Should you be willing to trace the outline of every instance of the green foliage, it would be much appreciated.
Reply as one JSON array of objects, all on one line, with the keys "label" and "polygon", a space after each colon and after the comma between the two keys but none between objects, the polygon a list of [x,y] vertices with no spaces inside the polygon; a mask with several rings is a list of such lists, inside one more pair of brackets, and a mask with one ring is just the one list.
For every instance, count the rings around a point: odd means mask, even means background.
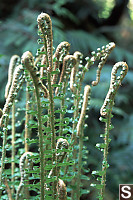
[{"label": "green foliage", "polygon": [[[65,40],[71,43],[71,53],[78,50],[84,53],[84,57],[90,55],[90,51],[95,50],[99,47],[106,44],[109,40],[116,41],[117,46],[109,57],[109,65],[106,65],[101,76],[101,82],[97,87],[93,87],[91,94],[92,97],[90,101],[89,119],[85,120],[90,128],[85,128],[85,135],[89,135],[89,142],[85,141],[84,143],[89,151],[86,168],[88,167],[92,170],[100,170],[100,164],[99,159],[103,160],[100,153],[95,147],[95,144],[103,141],[99,137],[100,133],[103,133],[104,126],[98,121],[99,115],[99,110],[102,105],[103,100],[109,87],[110,73],[112,64],[117,61],[122,60],[127,61],[130,69],[116,97],[115,101],[113,124],[115,128],[111,132],[111,138],[109,160],[111,167],[107,172],[109,178],[107,180],[107,190],[112,193],[114,199],[118,198],[117,197],[118,184],[124,182],[132,183],[132,170],[131,165],[126,161],[125,164],[122,154],[129,155],[129,160],[131,160],[132,143],[130,139],[132,134],[132,126],[128,123],[132,117],[132,75],[132,63],[133,59],[132,52],[132,23],[125,12],[123,19],[118,25],[109,27],[111,26],[97,27],[95,30],[95,25],[88,16],[91,16],[99,22],[101,21],[98,16],[103,17],[103,11],[108,9],[104,5],[108,1],[92,1],[82,2],[82,7],[79,0],[77,0],[75,4],[74,0],[68,1],[58,1],[57,4],[52,1],[46,0],[45,3],[41,1],[32,0],[24,1],[23,0],[14,6],[13,12],[5,18],[1,19],[0,38],[0,52],[5,55],[0,58],[0,74],[2,75],[0,79],[0,89],[1,93],[0,98],[0,104],[2,108],[5,100],[4,95],[5,87],[7,76],[9,59],[12,54],[18,54],[21,56],[25,50],[30,50],[35,55],[38,46],[36,42],[38,38],[36,32],[37,28],[36,21],[37,16],[42,10],[50,13],[52,19],[54,40],[54,46],[56,47],[60,42]],[[21,147],[18,151],[19,158],[24,153],[23,146],[24,141],[19,138],[21,134],[24,138],[24,133],[22,130],[24,125],[25,103],[25,88],[23,83],[23,90],[21,90],[18,97],[18,103],[16,103],[16,112],[19,112],[16,123],[18,135],[17,146],[19,146],[19,141]],[[35,140],[37,130],[36,127],[37,120],[33,117],[34,119],[29,121],[29,127],[33,132],[33,138],[31,139],[30,150],[36,151],[37,149],[34,144],[38,141]],[[85,74],[85,78],[83,81],[82,94],[83,92],[83,87],[95,79],[96,64]],[[69,99],[66,99],[67,108],[68,112],[67,117],[71,118],[73,112],[71,108],[72,100],[70,91],[67,92]],[[55,109],[60,108],[60,104],[59,97],[56,97],[55,102]],[[77,17],[76,21],[70,16],[70,10]],[[64,127],[64,132],[69,131],[71,134],[71,127]],[[32,109],[30,111],[33,116],[37,115],[36,110]],[[113,157],[117,151],[117,160]],[[66,11],[61,10],[62,7],[67,8]],[[123,163],[123,167],[122,170],[119,163]],[[112,7],[109,7],[109,15],[111,12]],[[126,169],[128,169],[128,176],[126,176]],[[65,13],[69,9],[69,15]],[[65,18],[62,16],[64,11]],[[72,4],[74,3],[74,6],[68,6]],[[60,115],[56,113],[56,117]],[[70,123],[72,123],[72,119],[70,119]],[[130,148],[127,147],[130,143]],[[19,180],[16,184],[19,185]],[[91,200],[91,195],[88,195]],[[46,107],[44,103],[43,108]],[[86,185],[85,181],[82,182]],[[83,200],[85,197],[83,194]],[[8,126],[10,129],[11,125]]]},{"label": "green foliage", "polygon": [[[88,141],[88,137],[84,138],[85,119],[87,119],[86,110],[88,110],[88,100],[90,100],[90,94],[91,88],[88,84],[84,88],[84,96],[82,101],[81,91],[85,74],[92,65],[97,61],[98,67],[96,77],[96,81],[92,81],[92,86],[96,86],[99,82],[102,68],[115,45],[114,43],[110,43],[102,48],[98,48],[96,52],[93,51],[90,58],[86,57],[85,66],[83,63],[83,57],[81,53],[77,51],[72,55],[69,54],[69,43],[65,42],[59,43],[53,55],[53,48],[52,25],[49,15],[45,13],[41,13],[37,19],[39,31],[38,35],[42,38],[38,40],[39,45],[43,45],[37,52],[36,57],[33,57],[32,53],[28,51],[22,54],[21,61],[18,56],[13,56],[10,62],[8,80],[5,92],[6,101],[0,121],[2,131],[1,136],[3,140],[1,156],[0,190],[0,194],[2,198],[6,190],[9,199],[31,199],[30,190],[38,199],[67,199],[67,192],[68,190],[68,200],[70,195],[72,200],[79,199],[84,194],[89,192],[82,182],[91,180],[85,173],[89,173],[89,170],[85,168],[88,150],[84,145],[84,142]],[[101,189],[101,193],[98,199],[103,199],[105,192],[106,170],[109,166],[107,162],[108,146],[110,141],[109,136],[109,132],[112,128],[111,123],[112,114],[111,113],[115,95],[120,84],[127,72],[127,66],[125,62],[120,62],[113,66],[110,88],[104,103],[101,109],[101,113],[107,113],[106,119],[102,119],[106,124],[106,128],[103,136],[107,137],[105,144],[97,144],[96,146],[106,152],[102,163],[103,167],[103,171],[97,171],[92,174],[102,176],[101,184],[94,184],[97,189]],[[25,108],[16,109],[20,112],[25,113],[19,122],[16,121],[20,114],[15,113],[16,100],[18,91],[21,91],[21,86],[25,87],[24,81],[26,84],[26,90]],[[25,122],[25,126],[22,127],[23,133],[22,140],[20,137],[20,131],[16,132],[17,128]],[[119,77],[116,78],[117,69],[122,66],[122,70]],[[35,150],[31,152],[28,150],[33,148],[32,145],[34,145]],[[56,100],[60,102],[56,106]],[[10,118],[11,109],[12,107],[12,115]],[[64,182],[65,180],[67,184],[67,189]],[[66,101],[70,103],[66,106]],[[18,167],[18,159],[19,161],[19,168]],[[10,131],[11,136],[8,135]]]}]

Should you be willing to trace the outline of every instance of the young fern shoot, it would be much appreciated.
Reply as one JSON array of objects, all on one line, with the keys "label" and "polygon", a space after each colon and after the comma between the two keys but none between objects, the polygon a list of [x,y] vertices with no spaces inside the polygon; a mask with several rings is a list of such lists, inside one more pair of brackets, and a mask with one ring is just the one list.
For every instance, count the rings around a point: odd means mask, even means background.
[{"label": "young fern shoot", "polygon": [[88,99],[90,98],[91,88],[89,85],[86,85],[84,89],[84,96],[82,108],[79,120],[77,126],[77,134],[79,137],[79,145],[78,160],[78,167],[77,182],[77,194],[76,199],[79,200],[80,200],[81,192],[81,176],[82,172],[81,174],[82,167],[83,163],[82,165],[83,149],[83,145],[84,129],[83,131],[84,127],[85,116],[88,104]]},{"label": "young fern shoot", "polygon": [[[110,140],[109,135],[112,128],[111,122],[111,118],[113,117],[112,113],[112,109],[114,104],[114,99],[118,89],[127,73],[128,69],[128,65],[124,62],[119,62],[115,64],[112,69],[111,76],[110,87],[104,102],[102,107],[101,108],[100,113],[102,117],[99,119],[104,122],[105,122],[105,132],[103,136],[104,138],[104,144],[97,144],[97,147],[101,147],[102,150],[103,148],[103,158],[102,167],[102,171],[97,173],[98,174],[102,176],[101,179],[101,191],[99,195],[99,200],[104,200],[105,194],[106,176],[106,172],[108,167],[109,167],[107,159],[108,151]],[[119,68],[123,68],[122,69],[119,76],[116,75]]]},{"label": "young fern shoot", "polygon": [[21,156],[19,165],[21,176],[20,184],[19,184],[16,194],[16,200],[19,200],[20,199],[20,195],[22,195],[22,190],[25,184],[25,182],[26,174],[24,164],[25,166],[25,160],[28,159],[28,168],[31,164],[31,161],[30,156],[34,155],[31,153],[33,152],[26,152]]},{"label": "young fern shoot", "polygon": [[[64,41],[59,44],[53,54],[53,43],[52,22],[50,17],[47,13],[42,13],[37,17],[38,29],[38,33],[41,39],[37,41],[42,46],[37,51],[35,59],[30,51],[26,51],[21,58],[21,64],[18,63],[20,56],[14,55],[11,59],[9,67],[8,82],[5,91],[6,102],[2,111],[0,108],[0,121],[2,140],[1,168],[0,173],[0,199],[5,198],[4,195],[10,199],[14,198],[13,192],[16,190],[16,200],[24,198],[30,199],[31,189],[36,193],[32,199],[49,200],[66,200],[71,196],[71,200],[79,200],[82,194],[89,192],[82,185],[82,179],[88,180],[89,178],[84,172],[84,166],[83,159],[86,155],[86,148],[83,143],[85,141],[84,132],[86,113],[91,92],[91,86],[87,84],[84,88],[84,98],[82,94],[83,81],[85,74],[96,61],[98,65],[96,76],[96,80],[91,83],[92,86],[96,86],[100,80],[101,71],[110,54],[116,45],[112,42],[107,45],[97,49],[97,51],[91,53],[91,58],[87,57],[85,65],[83,63],[83,54],[77,51],[72,55],[69,54],[70,46],[69,42]],[[97,144],[97,147],[101,148],[104,153],[103,155],[102,170],[92,173],[100,176],[101,184],[97,185],[97,188],[100,188],[99,200],[104,200],[106,180],[106,173],[108,166],[107,159],[109,143],[110,142],[109,135],[111,128],[112,108],[114,104],[114,99],[120,85],[128,70],[128,65],[124,62],[118,62],[113,67],[111,75],[110,87],[100,112],[101,116],[101,121],[105,122],[104,144]],[[22,132],[25,132],[25,141],[22,145],[23,140],[22,137],[15,141],[19,148],[16,151],[20,156],[20,182],[19,186],[15,185],[17,178],[13,179],[6,173],[10,171],[5,163],[9,163],[8,152],[6,157],[7,143],[11,137],[7,137],[9,121],[9,115],[12,107],[13,120],[12,129],[16,126],[14,118],[15,114],[15,110],[14,103],[18,93],[24,81],[26,81],[26,105],[24,109],[26,109],[25,116],[22,121],[26,123],[22,128]],[[14,171],[17,170],[17,164],[14,166],[15,154],[17,159],[19,157],[15,153],[14,145],[11,151],[9,147],[8,150],[12,155],[12,169],[11,176],[16,177]],[[31,179],[28,183],[28,173],[25,172],[31,163],[30,157],[34,165],[31,171]],[[34,144],[35,153],[28,152],[32,145],[30,144]],[[119,76],[116,75],[120,67],[122,69]],[[17,137],[24,136],[18,131]],[[14,136],[12,133],[12,143],[15,143]],[[29,138],[29,131],[33,133]],[[86,174],[90,171],[86,168]],[[28,186],[31,185],[30,192]],[[14,183],[15,189],[12,190]],[[37,129],[38,139],[36,136]],[[7,194],[4,193],[6,188]],[[67,181],[66,186],[64,181]],[[34,91],[34,93],[29,92]]]}]

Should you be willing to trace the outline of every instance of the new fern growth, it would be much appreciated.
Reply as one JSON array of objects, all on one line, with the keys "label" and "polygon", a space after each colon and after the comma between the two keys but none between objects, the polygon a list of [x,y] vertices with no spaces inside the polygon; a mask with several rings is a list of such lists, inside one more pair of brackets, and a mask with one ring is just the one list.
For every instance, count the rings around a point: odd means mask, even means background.
[{"label": "new fern growth", "polygon": [[[37,40],[40,46],[34,58],[31,52],[27,51],[21,57],[14,55],[11,59],[8,74],[8,81],[5,92],[6,101],[3,110],[0,108],[0,123],[3,143],[2,146],[0,180],[0,199],[12,199],[10,200],[18,199],[65,200],[70,199],[75,200],[79,200],[83,193],[88,193],[88,190],[84,190],[82,183],[82,179],[88,181],[89,177],[85,174],[84,170],[83,159],[86,155],[86,148],[84,144],[84,128],[86,125],[86,113],[88,116],[89,105],[88,101],[91,97],[92,86],[96,86],[100,80],[101,71],[111,52],[116,45],[112,42],[102,48],[98,48],[96,52],[92,52],[90,58],[88,56],[85,61],[82,53],[77,51],[70,55],[70,44],[65,41],[61,42],[54,51],[53,44],[52,22],[50,17],[47,13],[42,13],[37,17],[39,39]],[[109,142],[109,133],[112,127],[111,122],[112,114],[112,108],[114,104],[114,98],[119,87],[128,70],[128,65],[124,62],[118,62],[112,69],[110,88],[100,112],[102,117],[101,119],[105,122],[104,144],[97,144],[97,147],[101,147],[104,151],[102,166],[102,170],[97,172],[93,172],[101,177],[101,182],[98,186],[101,190],[99,196],[99,200],[104,199],[106,180],[106,171],[108,167],[107,159]],[[84,77],[86,73],[95,62],[98,62],[98,67],[96,75],[96,80],[91,83],[83,84]],[[22,108],[18,108],[19,93],[26,90],[26,105]],[[17,131],[17,127],[18,114],[15,112],[22,110],[20,127]],[[119,68],[122,68],[120,76],[116,75]],[[12,150],[9,148],[10,144],[10,139],[12,139]],[[84,97],[81,93],[83,86],[84,86]],[[18,163],[20,168],[20,174],[18,177]],[[12,136],[10,136],[10,123],[11,125]],[[12,123],[9,117],[12,112]],[[12,159],[8,158],[10,154]],[[29,166],[32,162],[32,168]],[[87,173],[90,170],[86,169]]]},{"label": "new fern growth", "polygon": [[[104,102],[102,108],[101,106],[100,115],[101,113],[100,121],[105,122],[105,132],[102,137],[104,138],[104,143],[102,144],[97,144],[97,147],[103,150],[103,158],[102,167],[102,171],[95,172],[95,171],[92,173],[101,176],[101,186],[98,188],[101,190],[99,194],[99,200],[104,200],[105,195],[106,177],[106,173],[107,169],[109,166],[107,159],[110,140],[109,136],[110,132],[110,131],[113,127],[111,123],[111,118],[113,117],[112,113],[112,109],[114,104],[114,99],[118,89],[127,73],[128,69],[128,67],[126,63],[124,62],[119,62],[115,64],[112,69],[111,76],[110,87]],[[117,76],[117,72],[119,68],[123,68],[122,69],[120,73],[120,76]],[[98,187],[97,184],[96,187]]]}]

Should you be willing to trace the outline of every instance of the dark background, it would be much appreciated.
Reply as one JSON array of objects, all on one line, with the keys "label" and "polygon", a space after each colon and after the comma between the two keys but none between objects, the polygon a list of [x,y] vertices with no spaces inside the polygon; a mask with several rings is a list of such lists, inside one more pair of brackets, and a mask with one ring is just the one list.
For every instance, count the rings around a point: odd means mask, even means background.
[{"label": "dark background", "polygon": [[[5,86],[7,81],[8,65],[10,58],[13,54],[17,54],[21,56],[23,52],[29,50],[35,55],[38,47],[37,41],[38,37],[37,32],[37,24],[36,20],[38,15],[42,12],[46,12],[51,16],[53,24],[54,46],[55,47],[62,41],[68,41],[71,45],[71,53],[77,50],[81,51],[84,55],[84,57],[89,56],[91,51],[95,50],[99,47],[101,47],[109,42],[116,42],[116,47],[111,54],[106,65],[103,70],[100,84],[96,87],[92,89],[92,98],[90,106],[89,118],[87,121],[88,127],[84,134],[89,136],[89,142],[85,142],[89,152],[86,167],[91,169],[89,171],[100,169],[101,167],[102,153],[95,148],[96,143],[101,142],[100,134],[104,132],[104,124],[98,120],[100,116],[99,111],[108,90],[110,78],[110,73],[113,65],[118,61],[126,61],[129,66],[129,70],[128,74],[123,82],[122,86],[119,90],[115,100],[114,115],[112,122],[115,128],[111,132],[111,140],[109,154],[109,161],[110,167],[107,174],[107,199],[110,200],[118,199],[119,184],[133,183],[133,99],[133,48],[133,0],[59,0],[1,0],[0,3],[0,106],[2,109],[5,101],[4,94]],[[96,66],[94,66],[86,75],[83,85],[90,84],[92,80],[95,80]],[[95,200],[95,192],[90,187],[90,183],[86,183],[91,191],[89,195],[81,197],[84,199]],[[94,180],[90,173],[90,182]]]}]

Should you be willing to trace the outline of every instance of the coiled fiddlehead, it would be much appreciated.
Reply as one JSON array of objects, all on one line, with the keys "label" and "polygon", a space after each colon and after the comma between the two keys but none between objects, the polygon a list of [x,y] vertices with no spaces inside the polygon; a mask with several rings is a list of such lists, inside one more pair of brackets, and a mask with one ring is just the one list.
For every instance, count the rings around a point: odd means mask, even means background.
[{"label": "coiled fiddlehead", "polygon": [[59,179],[58,181],[57,188],[58,196],[59,200],[67,200],[67,197],[66,186],[63,180]]},{"label": "coiled fiddlehead", "polygon": [[[44,166],[44,144],[43,140],[44,140],[42,128],[42,110],[40,98],[40,92],[38,87],[40,82],[36,72],[36,68],[35,68],[32,54],[29,52],[25,52],[22,57],[22,63],[26,68],[29,72],[33,80],[34,85],[35,89],[36,96],[37,102],[37,111],[38,125],[39,143],[40,162],[40,180],[41,192],[40,196],[41,200],[44,200],[44,171],[45,173]],[[46,96],[48,94],[47,89],[46,89],[44,85],[44,88],[42,82],[41,84],[41,88],[43,88]]]},{"label": "coiled fiddlehead", "polygon": [[43,35],[39,35],[43,38],[44,46],[45,50],[48,57],[47,64],[48,62],[48,66],[49,65],[47,70],[50,72],[53,70],[53,57],[52,59],[53,53],[53,42],[52,27],[52,23],[51,19],[49,15],[45,13],[41,13],[38,17],[37,20],[39,28],[42,34]]},{"label": "coiled fiddlehead", "polygon": [[26,51],[22,56],[22,63],[25,67],[26,66],[27,69],[30,73],[33,80],[35,86],[38,87],[38,85],[44,94],[44,97],[48,97],[48,92],[47,88],[43,85],[39,77],[39,71],[38,73],[37,69],[34,64],[34,60],[32,54],[28,51]]},{"label": "coiled fiddlehead", "polygon": [[94,56],[99,56],[101,52],[101,55],[104,51],[104,54],[101,58],[101,60],[99,64],[98,63],[98,67],[96,75],[96,81],[94,81],[92,82],[92,86],[95,86],[99,83],[100,79],[101,71],[111,52],[115,47],[115,43],[112,42],[110,43],[104,47],[102,51],[99,53],[98,51],[97,55]]},{"label": "coiled fiddlehead", "polygon": [[[57,141],[56,150],[57,154],[56,152],[57,162],[57,167],[58,165],[59,164],[63,162],[65,157],[66,157],[67,153],[65,150],[67,150],[69,148],[69,144],[67,140],[62,138],[59,138]],[[53,174],[54,169],[52,169],[49,174],[48,177],[50,178]],[[57,172],[57,176],[58,175],[60,170],[60,166],[56,168]]]},{"label": "coiled fiddlehead", "polygon": [[84,96],[82,108],[79,120],[78,119],[77,130],[77,134],[79,137],[82,128],[85,115],[88,103],[88,97],[90,96],[91,88],[89,85],[86,85],[84,89]]},{"label": "coiled fiddlehead", "polygon": [[84,135],[83,131],[85,119],[85,115],[87,108],[88,104],[88,100],[90,96],[91,91],[91,87],[88,85],[86,85],[84,89],[84,96],[82,108],[79,120],[77,126],[77,134],[79,137],[79,145],[78,160],[78,172],[76,177],[77,185],[77,196],[76,194],[77,200],[80,199],[81,193],[81,186],[80,188],[81,182],[81,177],[82,171],[81,173],[82,167],[83,151],[83,141]]},{"label": "coiled fiddlehead", "polygon": [[[6,102],[3,109],[3,114],[0,120],[0,125],[2,128],[3,124],[3,119],[5,115],[9,113],[14,99],[15,99],[16,96],[18,91],[20,88],[22,84],[23,78],[22,80],[22,76],[20,76],[20,74],[23,69],[22,65],[20,65],[15,69],[14,74],[14,75],[11,87],[10,86],[10,90],[8,96],[6,100]],[[18,82],[19,80],[19,84]]]},{"label": "coiled fiddlehead", "polygon": [[16,200],[19,200],[19,197],[23,188],[24,187],[26,174],[25,169],[25,160],[28,159],[28,166],[32,165],[31,164],[31,161],[30,156],[34,155],[30,152],[26,152],[21,156],[19,165],[21,177],[20,183],[17,190],[16,196]]},{"label": "coiled fiddlehead", "polygon": [[[59,138],[57,141],[56,148],[56,150],[57,154],[56,152],[57,161],[57,167],[54,168],[51,170],[48,176],[48,178],[52,177],[54,174],[54,172],[55,168],[56,168],[57,172],[56,174],[58,178],[59,175],[61,166],[58,166],[58,164],[64,163],[63,162],[65,157],[67,153],[67,151],[65,151],[69,148],[69,144],[67,140],[62,138]],[[60,179],[58,179],[57,186],[57,191],[59,200],[66,200],[67,198],[66,187],[64,182]]]},{"label": "coiled fiddlehead", "polygon": [[[65,56],[63,60],[63,64],[61,73],[60,78],[58,84],[59,86],[59,84],[64,82],[66,83],[68,82],[64,79],[67,78],[67,80],[69,76],[68,76],[71,72],[71,68],[75,66],[76,64],[76,60],[74,56],[72,55],[69,55]],[[59,90],[58,86],[55,91],[55,95],[57,95]]]},{"label": "coiled fiddlehead", "polygon": [[[57,47],[55,53],[53,57],[53,59],[56,58],[56,60],[54,64],[54,68],[53,71],[57,71],[55,70],[59,69],[59,63],[63,61],[64,57],[69,53],[70,48],[70,44],[68,42],[64,41],[65,42],[61,42]],[[57,78],[57,74],[54,74],[53,77],[52,84],[56,83]]]},{"label": "coiled fiddlehead", "polygon": [[112,51],[115,47],[115,43],[112,42],[108,44],[107,45],[102,47],[102,49],[98,48],[96,53],[94,50],[91,54],[92,54],[92,57],[91,58],[87,57],[86,56],[87,64],[85,66],[85,71],[90,68],[90,65],[91,67],[94,63],[96,61],[100,59],[101,59],[100,64],[99,62],[96,76],[96,81],[94,81],[92,82],[92,86],[96,86],[99,83],[100,79],[101,71],[104,65],[107,60],[107,59]]},{"label": "coiled fiddlehead", "polygon": [[12,83],[14,70],[15,70],[16,65],[20,58],[18,55],[13,55],[10,60],[10,62],[8,72],[8,80],[5,90],[5,98],[9,97],[8,96],[9,90]]},{"label": "coiled fiddlehead", "polygon": [[[112,100],[113,100],[118,89],[121,84],[122,81],[126,75],[128,70],[128,67],[126,63],[124,62],[120,62],[116,63],[113,67],[111,74],[111,76],[110,87],[106,97],[103,105],[100,110],[101,117],[102,116],[107,116],[107,113],[106,108],[109,103],[110,98]],[[121,75],[116,78],[116,75],[119,68],[122,68],[122,70],[120,74]]]},{"label": "coiled fiddlehead", "polygon": [[[4,170],[5,164],[4,164],[6,153],[6,148],[5,148],[7,141],[7,130],[9,129],[7,129],[9,114],[10,111],[14,100],[15,99],[20,88],[22,84],[24,79],[23,74],[20,76],[20,73],[23,72],[23,69],[22,65],[20,65],[15,69],[13,78],[11,88],[10,86],[10,90],[3,109],[3,115],[1,117],[0,121],[0,125],[3,129],[3,139],[2,154],[1,163],[0,180],[0,186],[2,183],[2,175]],[[1,189],[0,191],[0,196],[1,194]]]},{"label": "coiled fiddlehead", "polygon": [[[71,55],[68,55],[64,57],[62,70],[61,73],[58,85],[61,83],[62,83],[62,85],[60,93],[64,95],[62,95],[61,104],[61,110],[64,111],[60,113],[60,124],[62,124],[64,119],[64,112],[66,108],[65,109],[65,104],[66,90],[68,82],[69,76],[71,72],[71,69],[76,65],[76,61],[75,57]],[[64,135],[63,134],[63,130],[64,126],[61,125],[60,128],[60,136]],[[57,95],[59,91],[59,87],[57,87],[55,91],[55,95]]]},{"label": "coiled fiddlehead", "polygon": [[[106,177],[106,171],[109,166],[107,162],[108,149],[110,141],[109,135],[110,131],[112,128],[111,122],[111,118],[113,117],[111,113],[112,113],[112,108],[114,104],[114,99],[118,89],[121,84],[122,81],[126,75],[128,70],[128,65],[124,62],[119,62],[114,65],[112,70],[111,75],[110,87],[106,97],[103,105],[100,111],[101,116],[105,117],[105,119],[101,118],[99,119],[104,122],[105,122],[105,129],[104,140],[104,144],[97,144],[97,147],[99,147],[103,150],[103,154],[102,171],[97,173],[100,174],[98,175],[102,174],[101,181],[101,191],[99,196],[99,200],[103,200],[104,198],[105,193]],[[122,69],[120,73],[120,76],[116,76],[117,72],[119,68],[123,68]]]},{"label": "coiled fiddlehead", "polygon": [[[9,93],[9,90],[13,80],[13,76],[15,68],[16,67],[17,67],[18,62],[20,59],[21,58],[17,55],[15,55],[11,57],[8,71],[8,80],[5,90],[5,98],[7,98]],[[12,105],[12,158],[11,156],[12,160],[11,164],[12,178],[13,176],[12,181],[13,183],[14,181],[14,177],[15,161],[14,163],[15,155],[15,103],[13,100]],[[14,186],[12,189],[12,193],[14,193]]]},{"label": "coiled fiddlehead", "polygon": [[[54,107],[54,101],[52,81],[53,62],[53,44],[52,27],[52,23],[49,15],[45,13],[41,13],[38,17],[37,19],[38,25],[40,32],[41,32],[40,37],[42,37],[42,41],[44,45],[45,52],[46,58],[47,76],[47,82],[49,94],[48,96],[49,100],[49,108],[48,113],[49,111],[49,122],[51,130],[52,135],[51,140],[51,144],[52,150],[54,150],[56,149],[56,145],[55,138],[56,137],[55,130],[55,124]],[[56,179],[53,183],[53,196],[55,199],[55,197],[57,193],[57,182]],[[52,161],[53,163],[55,162],[56,164],[56,152],[53,153]],[[54,176],[56,176],[56,167],[53,171]]]},{"label": "coiled fiddlehead", "polygon": [[75,57],[77,62],[76,61],[76,66],[75,64],[71,71],[70,84],[70,88],[73,93],[75,93],[75,87],[77,83],[76,81],[77,81],[76,77],[76,73],[78,73],[79,64],[81,59],[82,59],[83,55],[81,52],[77,51],[72,55]]}]

